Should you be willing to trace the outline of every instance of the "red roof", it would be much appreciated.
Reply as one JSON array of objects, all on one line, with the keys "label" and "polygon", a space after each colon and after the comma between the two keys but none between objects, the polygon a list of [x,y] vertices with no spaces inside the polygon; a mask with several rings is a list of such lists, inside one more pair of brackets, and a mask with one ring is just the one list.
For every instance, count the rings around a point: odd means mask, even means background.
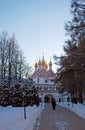
[{"label": "red roof", "polygon": [[35,70],[32,76],[32,78],[40,77],[49,78],[51,77],[52,78],[56,77],[55,76],[55,72],[54,74],[53,70],[49,70],[47,71],[44,69],[37,69],[39,70]]}]

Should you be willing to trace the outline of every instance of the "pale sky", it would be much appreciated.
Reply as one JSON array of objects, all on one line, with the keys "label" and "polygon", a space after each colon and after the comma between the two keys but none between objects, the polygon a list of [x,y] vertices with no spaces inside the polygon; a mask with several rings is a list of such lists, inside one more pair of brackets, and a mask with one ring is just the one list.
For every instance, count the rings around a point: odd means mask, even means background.
[{"label": "pale sky", "polygon": [[10,36],[13,32],[14,33],[17,41],[26,58],[28,63],[33,66],[35,62],[39,60],[40,57],[41,59],[44,53],[45,60],[48,62],[50,61],[50,57],[53,63],[54,62],[53,58],[53,54],[54,55],[60,56],[63,52],[63,44],[65,44],[65,40],[66,38],[65,34],[66,32],[64,28],[65,27],[65,23],[70,20],[71,16],[70,11],[70,1],[72,0],[0,0],[0,33],[3,31],[7,31],[9,34]]}]

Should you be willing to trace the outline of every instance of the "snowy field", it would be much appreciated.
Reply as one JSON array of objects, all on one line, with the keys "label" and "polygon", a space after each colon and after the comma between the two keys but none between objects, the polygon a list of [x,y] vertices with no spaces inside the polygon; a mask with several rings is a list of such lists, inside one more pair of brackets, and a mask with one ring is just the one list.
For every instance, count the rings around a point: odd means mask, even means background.
[{"label": "snowy field", "polygon": [[24,108],[22,107],[10,107],[12,106],[6,107],[0,107],[0,130],[32,130],[34,125],[36,121],[36,119],[40,114],[42,110],[43,108],[44,110],[44,103],[41,107],[41,105],[37,107],[36,105],[32,106],[26,107],[26,119],[24,119]]},{"label": "snowy field", "polygon": [[[24,118],[24,108],[14,107],[8,106],[10,107],[0,107],[0,130],[32,130],[34,125],[36,121],[36,119],[39,115],[40,116],[41,111],[44,109],[45,109],[45,107],[43,103],[41,107],[41,105],[37,107],[36,105],[35,105],[31,107],[29,106],[30,107],[26,107],[26,121]],[[79,104],[74,104],[73,107],[71,103],[68,107],[68,104],[64,102],[65,103],[57,103],[63,107],[65,107],[65,108],[70,110],[74,112],[85,119],[85,105]]]}]

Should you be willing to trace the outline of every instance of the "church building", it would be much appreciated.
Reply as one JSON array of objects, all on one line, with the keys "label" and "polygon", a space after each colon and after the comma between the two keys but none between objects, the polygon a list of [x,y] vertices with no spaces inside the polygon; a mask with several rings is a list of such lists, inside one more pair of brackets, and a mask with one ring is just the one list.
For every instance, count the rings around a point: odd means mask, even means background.
[{"label": "church building", "polygon": [[46,102],[50,102],[53,96],[54,98],[55,96],[57,91],[57,87],[54,81],[55,79],[55,74],[52,68],[52,63],[50,59],[49,63],[46,62],[44,58],[44,55],[41,60],[39,58],[39,61],[35,63],[35,70],[33,74],[32,73],[32,78],[35,84],[35,86],[37,90],[41,101]]}]

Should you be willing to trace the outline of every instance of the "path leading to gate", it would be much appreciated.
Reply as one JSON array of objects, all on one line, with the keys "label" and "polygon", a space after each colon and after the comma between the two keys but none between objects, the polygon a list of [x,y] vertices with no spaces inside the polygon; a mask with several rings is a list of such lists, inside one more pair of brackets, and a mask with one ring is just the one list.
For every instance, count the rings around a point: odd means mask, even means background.
[{"label": "path leading to gate", "polygon": [[50,103],[46,103],[48,104],[45,104],[45,109],[42,110],[44,111],[42,111],[40,116],[37,118],[36,123],[33,130],[85,130],[85,119],[82,118],[77,115],[71,111],[64,108],[58,105],[56,106],[56,110],[53,110]]}]

